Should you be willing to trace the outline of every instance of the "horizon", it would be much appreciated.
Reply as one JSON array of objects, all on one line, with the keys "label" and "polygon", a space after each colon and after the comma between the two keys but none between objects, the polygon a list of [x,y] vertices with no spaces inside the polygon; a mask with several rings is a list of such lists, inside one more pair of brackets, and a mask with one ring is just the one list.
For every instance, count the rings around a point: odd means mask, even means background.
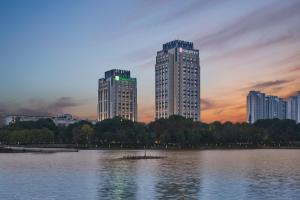
[{"label": "horizon", "polygon": [[300,90],[300,33],[299,18],[300,2],[296,0],[285,2],[274,0],[244,2],[235,0],[221,1],[166,1],[130,1],[120,3],[116,1],[103,2],[97,1],[74,2],[64,1],[16,1],[0,1],[0,23],[2,30],[0,37],[0,72],[0,113],[37,114],[36,115],[70,113],[79,118],[97,119],[97,80],[104,77],[104,72],[114,68],[130,70],[132,77],[137,78],[138,96],[138,121],[147,122],[154,120],[155,60],[156,52],[162,49],[162,45],[175,39],[193,42],[195,50],[199,48],[201,72],[201,121],[206,122],[221,121],[246,122],[246,96],[250,90],[258,90],[267,94],[281,97],[285,99]]}]

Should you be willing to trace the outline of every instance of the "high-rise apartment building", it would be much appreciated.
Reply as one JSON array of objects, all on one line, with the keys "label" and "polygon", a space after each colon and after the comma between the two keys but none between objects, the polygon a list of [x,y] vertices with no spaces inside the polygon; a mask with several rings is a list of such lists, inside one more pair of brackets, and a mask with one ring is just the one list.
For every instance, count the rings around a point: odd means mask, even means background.
[{"label": "high-rise apartment building", "polygon": [[286,119],[287,113],[287,102],[277,96],[273,96],[269,95],[271,96],[266,96],[266,101],[265,118],[268,119],[272,119],[276,118],[281,119]]},{"label": "high-rise apartment building", "polygon": [[258,91],[250,91],[247,97],[247,120],[249,123],[253,123],[258,120],[261,119],[265,119],[266,115],[265,116],[266,111],[266,107],[265,94]]},{"label": "high-rise apartment building", "polygon": [[299,90],[295,96],[290,96],[288,99],[287,116],[288,119],[290,119],[294,120],[298,123],[300,123],[300,92]]},{"label": "high-rise apartment building", "polygon": [[105,77],[100,79],[98,83],[98,120],[100,121],[106,119],[112,118],[117,116],[134,121],[137,121],[137,82],[136,78],[132,78],[130,75],[130,71],[124,70],[115,69],[105,72]]},{"label": "high-rise apartment building", "polygon": [[298,97],[296,96],[291,96],[288,98],[287,109],[287,119],[291,119],[297,121],[298,121]]},{"label": "high-rise apartment building", "polygon": [[282,119],[286,119],[287,117],[287,102],[283,100],[283,99],[276,96],[272,96],[266,95],[265,94],[258,91],[250,91],[247,97],[247,120],[249,123],[253,123],[258,120],[261,119],[276,119],[274,118]]},{"label": "high-rise apartment building", "polygon": [[287,119],[287,101],[286,101],[281,98],[279,98],[278,109],[278,118],[281,119]]},{"label": "high-rise apartment building", "polygon": [[300,123],[300,91],[298,91],[297,94],[297,118],[296,122],[299,123]]},{"label": "high-rise apartment building", "polygon": [[157,52],[155,70],[155,106],[156,110],[155,117],[156,119],[163,118],[167,118],[173,114],[180,115],[186,118],[190,118],[196,121],[200,120],[200,75],[199,50],[193,48],[193,43],[179,40],[175,40],[162,45],[163,49]]}]

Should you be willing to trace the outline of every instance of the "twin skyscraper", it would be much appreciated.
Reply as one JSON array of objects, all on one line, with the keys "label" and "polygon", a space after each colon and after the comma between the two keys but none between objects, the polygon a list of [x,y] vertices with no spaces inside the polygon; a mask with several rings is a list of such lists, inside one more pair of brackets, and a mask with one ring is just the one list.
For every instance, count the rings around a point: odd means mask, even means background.
[{"label": "twin skyscraper", "polygon": [[[199,50],[193,48],[193,43],[179,40],[176,40],[163,44],[163,49],[157,52],[155,68],[155,119],[166,118],[175,114],[198,121],[200,120],[200,71]],[[136,78],[131,78],[130,71],[124,70],[115,69],[105,72],[105,77],[100,79],[98,85],[98,119],[99,121],[117,116],[134,121],[138,121],[137,108],[137,82]]]}]

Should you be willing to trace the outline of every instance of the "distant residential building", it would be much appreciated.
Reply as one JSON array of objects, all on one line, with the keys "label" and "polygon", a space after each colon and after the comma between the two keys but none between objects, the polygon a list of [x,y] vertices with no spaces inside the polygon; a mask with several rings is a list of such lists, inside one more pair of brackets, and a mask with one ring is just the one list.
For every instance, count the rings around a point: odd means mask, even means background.
[{"label": "distant residential building", "polygon": [[279,98],[278,109],[278,118],[281,119],[287,119],[287,101],[286,101],[281,98]]},{"label": "distant residential building", "polygon": [[50,119],[58,126],[67,126],[74,123],[78,122],[79,120],[73,118],[73,116],[69,114],[62,114],[64,115],[54,116],[56,117],[50,116],[38,116],[20,115],[10,115],[6,116],[5,121],[5,123],[6,125],[13,124],[19,121],[21,122],[32,121],[37,121],[41,119]]},{"label": "distant residential building", "polygon": [[126,70],[114,69],[109,71],[105,72],[105,77],[100,79],[98,83],[98,121],[100,121],[118,116],[133,121],[137,121],[137,82],[136,78],[131,77],[130,71]]},{"label": "distant residential building", "polygon": [[247,120],[249,123],[253,123],[258,120],[261,119],[276,119],[274,118],[283,119],[287,119],[288,111],[288,103],[284,100],[283,99],[276,96],[267,95],[258,91],[250,91],[247,97]]},{"label": "distant residential building", "polygon": [[200,73],[199,54],[199,50],[195,49],[192,42],[176,40],[163,44],[163,49],[157,52],[155,70],[155,119],[163,118],[167,118],[173,114],[180,115],[186,118],[190,118],[196,121],[200,120]]},{"label": "distant residential building", "polygon": [[266,101],[265,118],[268,119],[272,119],[276,118],[281,119],[286,119],[287,113],[287,102],[277,96],[266,96]]},{"label": "distant residential building", "polygon": [[298,112],[297,117],[297,123],[300,123],[300,91],[298,91],[297,94],[297,101],[298,99],[297,104],[297,109],[298,111],[297,114]]},{"label": "distant residential building", "polygon": [[291,96],[288,98],[287,109],[287,118],[290,119],[294,120],[298,123],[300,123],[300,92],[299,90],[295,96]]},{"label": "distant residential building", "polygon": [[287,111],[287,118],[290,119],[297,121],[298,121],[298,97],[296,96],[291,96],[288,98]]},{"label": "distant residential building", "polygon": [[258,91],[250,91],[247,97],[247,120],[249,123],[253,123],[258,120],[261,119],[265,119],[266,117],[266,105],[265,94]]}]

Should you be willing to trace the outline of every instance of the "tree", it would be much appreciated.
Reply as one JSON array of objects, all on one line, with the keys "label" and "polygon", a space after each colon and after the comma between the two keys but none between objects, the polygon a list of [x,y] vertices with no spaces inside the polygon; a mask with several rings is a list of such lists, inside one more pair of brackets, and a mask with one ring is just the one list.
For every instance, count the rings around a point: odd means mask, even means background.
[{"label": "tree", "polygon": [[83,126],[82,124],[81,131],[81,132],[86,139],[86,141],[88,144],[92,141],[90,141],[91,139],[91,135],[92,137],[93,130],[92,126],[88,124],[84,124]]}]

